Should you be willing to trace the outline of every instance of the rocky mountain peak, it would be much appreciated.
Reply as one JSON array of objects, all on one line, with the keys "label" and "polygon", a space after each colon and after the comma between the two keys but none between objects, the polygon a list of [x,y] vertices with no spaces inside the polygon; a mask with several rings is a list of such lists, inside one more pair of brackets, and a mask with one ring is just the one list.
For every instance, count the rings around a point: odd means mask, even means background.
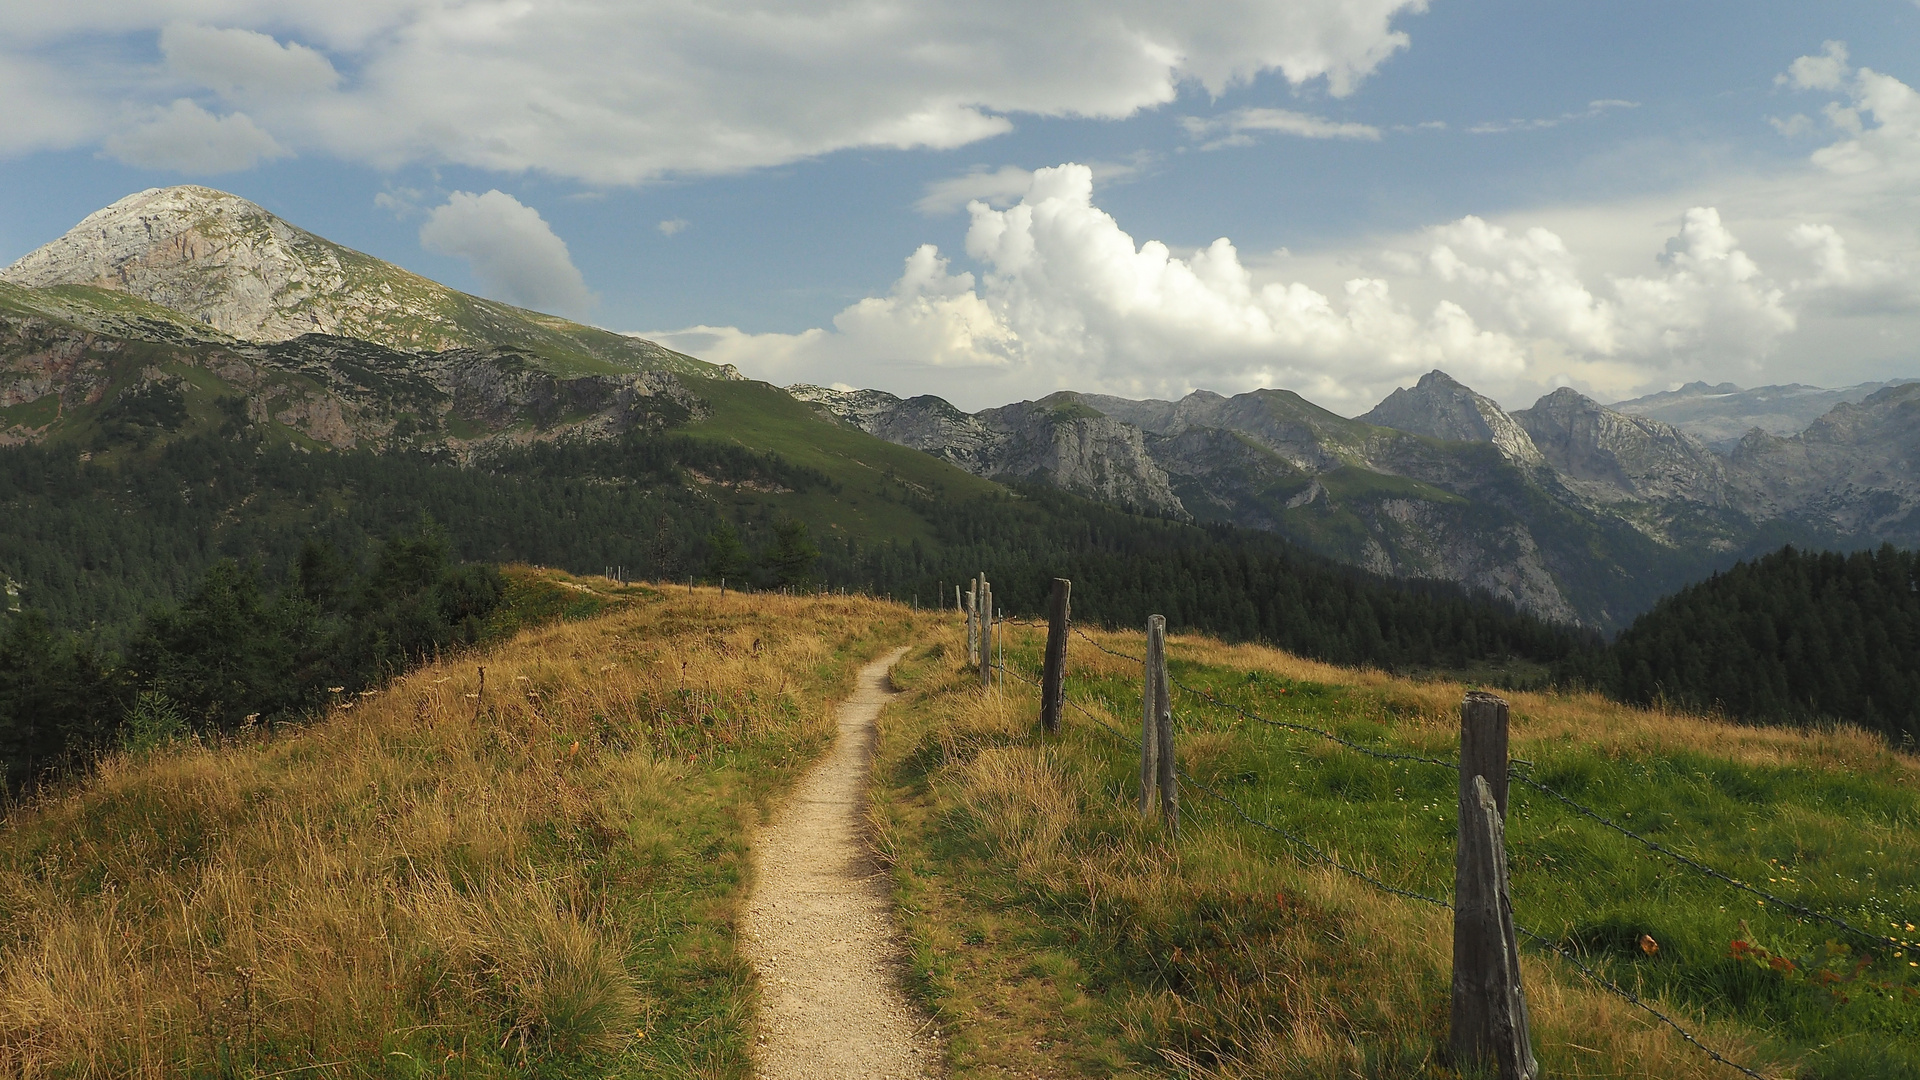
[{"label": "rocky mountain peak", "polygon": [[342,309],[324,300],[349,285],[343,250],[285,222],[248,200],[206,187],[185,185],[141,191],[88,216],[62,237],[32,252],[0,273],[0,279],[32,287],[71,284],[93,285],[125,292],[195,318],[227,334],[247,340],[282,341],[308,332],[347,333]]},{"label": "rocky mountain peak", "polygon": [[1360,420],[1369,424],[1452,441],[1491,442],[1513,461],[1538,464],[1543,457],[1526,431],[1494,402],[1437,369],[1422,376],[1414,387],[1397,389]]},{"label": "rocky mountain peak", "polygon": [[1566,386],[1540,398],[1532,408],[1512,415],[1527,432],[1542,455],[1570,483],[1603,500],[1655,500],[1684,499],[1711,506],[1726,506],[1729,492],[1725,462],[1706,445],[1669,424],[1653,419],[1616,412]]},{"label": "rocky mountain peak", "polygon": [[63,236],[31,252],[0,273],[0,281],[29,288],[69,285],[91,286],[134,296],[240,340],[273,343],[312,333],[349,337],[408,351],[504,347],[525,351],[568,373],[652,369],[713,376],[713,367],[647,341],[468,295],[300,229],[244,198],[206,187],[187,185],[140,191],[86,217]]}]

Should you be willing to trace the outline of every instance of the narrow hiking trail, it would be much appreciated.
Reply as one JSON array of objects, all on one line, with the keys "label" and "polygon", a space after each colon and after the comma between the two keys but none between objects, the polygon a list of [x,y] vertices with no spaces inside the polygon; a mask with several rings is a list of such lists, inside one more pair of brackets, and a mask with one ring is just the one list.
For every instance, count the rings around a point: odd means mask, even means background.
[{"label": "narrow hiking trail", "polygon": [[876,716],[893,694],[886,684],[888,670],[906,651],[905,646],[863,667],[854,694],[836,708],[838,735],[828,755],[799,782],[783,811],[755,840],[756,884],[747,910],[745,939],[762,987],[755,1074],[763,1080],[931,1078],[939,1074],[939,1044],[929,1019],[908,1001],[900,984],[900,959],[885,874],[874,859],[865,838],[864,819]]}]

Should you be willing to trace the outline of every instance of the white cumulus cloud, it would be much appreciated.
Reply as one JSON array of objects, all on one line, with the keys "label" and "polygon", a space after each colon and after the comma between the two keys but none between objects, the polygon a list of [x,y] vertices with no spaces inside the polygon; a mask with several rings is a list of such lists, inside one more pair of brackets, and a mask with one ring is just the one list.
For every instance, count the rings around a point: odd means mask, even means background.
[{"label": "white cumulus cloud", "polygon": [[428,250],[465,259],[490,296],[524,307],[583,317],[594,301],[565,244],[537,211],[498,189],[479,194],[455,191],[446,203],[434,209],[420,229],[420,242]]},{"label": "white cumulus cloud", "polygon": [[191,174],[215,174],[249,169],[261,162],[287,156],[287,150],[243,112],[217,116],[184,97],[149,113],[135,125],[107,136],[102,145],[107,153],[125,163]]},{"label": "white cumulus cloud", "polygon": [[1491,325],[1518,338],[1534,340],[1564,354],[1624,360],[1655,369],[1676,361],[1750,360],[1766,355],[1797,323],[1784,289],[1772,282],[1738,243],[1714,207],[1689,209],[1658,260],[1658,274],[1584,276],[1578,260],[1557,234],[1539,227],[1514,232],[1472,216],[1431,231],[1434,241],[1425,259],[1431,272],[1442,281],[1467,286],[1486,309],[1484,316]]},{"label": "white cumulus cloud", "polygon": [[[1344,96],[1409,41],[1394,19],[1426,8],[1426,0],[1229,0],[1205,5],[1173,5],[1142,0],[802,5],[766,0],[700,5],[670,0],[595,5],[565,0],[499,0],[297,3],[292,0],[76,0],[72,3],[0,5],[0,53],[65,49],[84,67],[67,85],[107,111],[211,91],[231,97],[285,144],[384,166],[442,162],[509,171],[535,169],[601,184],[636,182],[664,174],[733,173],[853,147],[955,147],[1008,131],[1018,115],[1121,118],[1171,102],[1184,82],[1215,94],[1268,73]],[[163,69],[128,79],[122,56],[159,42]],[[80,48],[80,42],[120,42],[121,51]]]},{"label": "white cumulus cloud", "polygon": [[1318,287],[1249,265],[1226,237],[1190,253],[1136,239],[1094,203],[1091,170],[1066,165],[1036,171],[1018,201],[1003,209],[975,200],[964,247],[979,271],[957,271],[931,244],[918,248],[889,292],[849,305],[825,327],[794,334],[758,334],[706,325],[663,335],[684,349],[775,381],[835,382],[949,395],[974,408],[1066,387],[1132,395],[1177,395],[1199,387],[1229,392],[1274,385],[1295,389],[1331,406],[1362,410],[1395,385],[1436,366],[1498,394],[1530,395],[1576,375],[1589,386],[1630,387],[1718,364],[1750,367],[1796,329],[1799,307],[1819,290],[1875,282],[1884,295],[1890,269],[1849,259],[1838,236],[1809,229],[1797,243],[1816,254],[1828,279],[1777,284],[1745,250],[1714,207],[1695,207],[1683,213],[1646,273],[1591,270],[1560,236],[1546,228],[1511,228],[1472,216],[1425,231],[1423,251],[1393,250],[1378,260],[1382,272]]},{"label": "white cumulus cloud", "polygon": [[1526,361],[1511,339],[1481,329],[1459,304],[1441,301],[1422,315],[1397,302],[1385,280],[1351,279],[1332,297],[1297,282],[1258,282],[1225,238],[1187,256],[1157,241],[1138,242],[1092,202],[1092,170],[1071,164],[1036,171],[1020,201],[1005,210],[975,201],[965,248],[985,273],[955,272],[931,244],[916,250],[889,294],[859,301],[835,316],[833,328],[793,334],[750,334],[731,328],[697,327],[661,336],[712,360],[735,363],[760,378],[865,384],[888,382],[948,393],[975,406],[1066,386],[1126,393],[1179,394],[1198,385],[1231,390],[1283,384],[1333,400],[1357,399],[1407,374],[1442,365],[1467,377],[1515,373]]}]

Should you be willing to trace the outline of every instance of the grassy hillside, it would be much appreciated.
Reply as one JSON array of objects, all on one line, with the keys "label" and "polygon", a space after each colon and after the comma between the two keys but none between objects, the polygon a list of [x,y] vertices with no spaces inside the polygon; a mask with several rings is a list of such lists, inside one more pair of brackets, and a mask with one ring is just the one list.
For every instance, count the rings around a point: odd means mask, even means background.
[{"label": "grassy hillside", "polygon": [[826,705],[846,693],[858,664],[909,635],[912,613],[882,602],[627,589],[559,579],[559,588],[602,590],[606,615],[528,632],[501,646],[425,667],[377,692],[338,702],[312,727],[214,744],[177,744],[109,757],[91,778],[6,810],[0,839],[0,1074],[24,1076],[745,1076],[751,973],[734,948],[746,828],[831,734]]},{"label": "grassy hillside", "polygon": [[795,465],[818,470],[836,481],[834,490],[803,493],[778,499],[783,508],[810,523],[817,535],[898,540],[903,543],[933,539],[927,520],[909,504],[922,499],[958,501],[1002,491],[999,485],[972,475],[930,455],[878,439],[858,429],[824,420],[813,408],[767,382],[689,379],[685,384],[711,408],[710,416],[683,429],[689,436],[774,454]]},{"label": "grassy hillside", "polygon": [[[1444,900],[1451,896],[1457,774],[1417,761],[1379,761],[1301,731],[1257,722],[1175,686],[1173,701],[1184,780],[1177,842],[1136,812],[1140,666],[1071,641],[1068,715],[1059,738],[1035,736],[1036,695],[1019,680],[983,699],[954,626],[895,674],[914,691],[883,715],[875,816],[908,926],[916,984],[952,1036],[953,1075],[1446,1078],[1451,913],[1383,890],[1328,866],[1326,855],[1398,889]],[[1774,1078],[1920,1077],[1920,956],[1792,915],[1641,846],[1540,792],[1515,785],[1508,827],[1516,920],[1666,1011],[1709,1046]],[[1920,762],[1855,729],[1807,733],[1737,727],[1684,715],[1628,709],[1590,696],[1514,694],[1514,754],[1524,772],[1622,824],[1780,897],[1909,943],[1920,908]],[[1270,720],[1325,728],[1369,747],[1445,760],[1456,754],[1460,683],[1417,682],[1301,661],[1274,651],[1181,636],[1171,643],[1172,678]],[[1735,1075],[1546,949],[1530,943],[1522,952],[1536,1051],[1549,1077],[1717,1078]],[[1007,651],[1011,666],[1032,678],[1039,670],[1039,635],[1019,632]],[[1101,634],[1102,645],[1138,656],[1140,634]]]}]

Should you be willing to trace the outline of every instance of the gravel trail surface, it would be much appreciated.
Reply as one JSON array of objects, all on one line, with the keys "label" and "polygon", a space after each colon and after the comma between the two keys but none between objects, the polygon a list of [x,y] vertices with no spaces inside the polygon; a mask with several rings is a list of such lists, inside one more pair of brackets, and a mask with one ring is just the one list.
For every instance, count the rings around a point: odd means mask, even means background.
[{"label": "gravel trail surface", "polygon": [[928,1078],[938,1075],[939,1045],[930,1021],[907,998],[901,986],[901,955],[893,924],[886,875],[874,858],[863,827],[876,716],[893,693],[887,686],[887,672],[906,650],[902,648],[862,668],[855,693],[837,708],[838,737],[827,757],[802,779],[784,810],[755,840],[756,884],[746,915],[746,944],[762,985],[755,1072],[762,1080],[842,1080]]}]

